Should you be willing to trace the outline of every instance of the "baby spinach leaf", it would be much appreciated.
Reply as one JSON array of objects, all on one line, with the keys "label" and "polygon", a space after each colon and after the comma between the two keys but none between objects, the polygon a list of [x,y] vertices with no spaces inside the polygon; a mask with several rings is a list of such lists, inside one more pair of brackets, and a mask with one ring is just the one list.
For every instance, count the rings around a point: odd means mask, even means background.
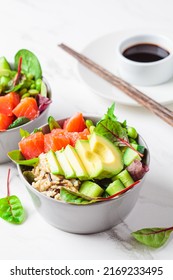
[{"label": "baby spinach leaf", "polygon": [[14,196],[9,196],[0,199],[0,217],[5,220],[11,223],[20,224],[24,221],[25,216],[24,214],[24,210],[22,205],[18,197],[13,195]]},{"label": "baby spinach leaf", "polygon": [[60,196],[62,200],[68,203],[75,204],[89,204],[95,202],[97,202],[91,198],[88,197],[80,193],[76,192],[74,192],[63,187],[62,187],[60,191]]},{"label": "baby spinach leaf", "polygon": [[20,57],[22,57],[22,64],[21,68],[24,73],[29,73],[33,74],[34,78],[37,79],[42,78],[42,70],[39,61],[35,55],[30,51],[26,49],[22,49],[18,51],[15,56],[15,68],[17,69],[19,62]]},{"label": "baby spinach leaf", "polygon": [[131,233],[134,238],[141,243],[150,247],[157,248],[158,248],[165,244],[168,239],[170,235],[173,230],[173,227],[169,227],[171,228],[147,228],[141,229],[137,231]]},{"label": "baby spinach leaf", "polygon": [[17,224],[21,224],[24,221],[25,217],[25,212],[23,207],[18,197],[14,195],[10,196],[10,188],[9,184],[10,180],[10,169],[8,170],[7,183],[7,197],[3,198],[0,199],[0,218],[1,218],[11,223]]},{"label": "baby spinach leaf", "polygon": [[22,125],[30,121],[31,120],[25,117],[20,117],[18,118],[10,125],[9,125],[8,129],[11,129]]},{"label": "baby spinach leaf", "polygon": [[23,156],[19,150],[15,150],[8,152],[8,157],[16,164],[28,166],[34,166],[39,162],[39,158],[34,158],[26,160]]},{"label": "baby spinach leaf", "polygon": [[7,153],[9,154],[7,154],[10,159],[16,163],[16,161],[23,160],[25,159],[22,154],[19,150],[13,150],[9,152]]},{"label": "baby spinach leaf", "polygon": [[16,164],[28,166],[36,166],[38,163],[39,162],[39,158],[31,158],[33,159],[23,160],[16,161]]}]

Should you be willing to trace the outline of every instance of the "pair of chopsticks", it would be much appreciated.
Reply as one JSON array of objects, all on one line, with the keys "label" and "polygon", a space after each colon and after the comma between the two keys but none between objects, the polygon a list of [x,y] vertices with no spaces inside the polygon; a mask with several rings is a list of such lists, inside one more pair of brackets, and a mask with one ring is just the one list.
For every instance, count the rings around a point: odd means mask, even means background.
[{"label": "pair of chopsticks", "polygon": [[134,87],[133,86],[122,79],[116,76],[96,63],[85,56],[77,52],[64,44],[61,44],[58,46],[71,55],[75,58],[83,65],[102,78],[121,90],[125,93],[130,97],[149,110],[158,116],[170,125],[173,126],[173,111],[170,110],[164,106],[154,100]]}]

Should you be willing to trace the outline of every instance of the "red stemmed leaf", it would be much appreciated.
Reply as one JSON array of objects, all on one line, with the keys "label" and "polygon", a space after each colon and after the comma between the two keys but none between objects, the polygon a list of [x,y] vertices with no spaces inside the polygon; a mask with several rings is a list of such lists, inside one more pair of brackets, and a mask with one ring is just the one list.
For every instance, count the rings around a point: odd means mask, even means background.
[{"label": "red stemmed leaf", "polygon": [[22,59],[22,58],[21,56],[19,59],[18,68],[18,70],[14,80],[13,85],[14,87],[17,83],[18,84],[21,74]]},{"label": "red stemmed leaf", "polygon": [[18,197],[13,195],[11,197],[10,194],[10,169],[8,170],[7,183],[7,197],[3,198],[0,199],[0,217],[5,220],[11,223],[17,224],[21,224],[24,220],[25,216],[24,211],[24,209]]},{"label": "red stemmed leaf", "polygon": [[157,248],[158,248],[164,245],[168,239],[170,235],[173,230],[173,227],[168,227],[170,228],[144,228],[134,232],[132,232],[132,236],[139,242],[150,247]]}]

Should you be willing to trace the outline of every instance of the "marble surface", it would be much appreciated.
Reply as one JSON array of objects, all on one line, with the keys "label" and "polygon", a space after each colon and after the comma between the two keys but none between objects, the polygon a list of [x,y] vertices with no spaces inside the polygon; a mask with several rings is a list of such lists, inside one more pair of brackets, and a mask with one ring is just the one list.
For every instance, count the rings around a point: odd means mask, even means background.
[{"label": "marble surface", "polygon": [[[53,102],[51,106],[51,114],[58,118],[80,111],[86,113],[102,115],[111,103],[110,101],[97,96],[82,83],[76,70],[76,61],[57,47],[59,43],[63,42],[79,51],[87,44],[98,37],[108,33],[123,30],[139,28],[171,28],[173,24],[172,10],[173,4],[171,0],[147,0],[143,1],[133,0],[82,0],[48,0],[8,0],[4,1],[0,0],[1,8],[0,24],[1,28],[0,54],[11,60],[18,49],[23,48],[29,49],[36,53],[42,65],[44,76],[48,79],[53,91]],[[125,259],[152,260],[173,259],[173,241],[172,236],[165,246],[156,250],[147,248],[139,244],[130,237],[130,232],[145,227],[168,227],[173,225],[173,178],[172,174],[173,158],[173,151],[172,147],[173,139],[172,128],[160,119],[141,107],[129,107],[118,104],[116,110],[120,120],[127,119],[129,123],[136,127],[140,134],[142,134],[148,145],[151,153],[151,163],[149,172],[137,203],[127,218],[119,225],[105,232],[92,235],[77,235],[63,232],[47,224],[36,211],[29,195],[19,178],[16,167],[11,163],[0,165],[0,197],[6,196],[6,180],[8,168],[11,167],[11,192],[19,196],[27,212],[27,217],[25,223],[19,226],[12,225],[0,219],[0,259],[4,260],[15,259],[79,259],[83,260],[88,259]],[[169,109],[173,109],[173,105],[169,105]]]}]

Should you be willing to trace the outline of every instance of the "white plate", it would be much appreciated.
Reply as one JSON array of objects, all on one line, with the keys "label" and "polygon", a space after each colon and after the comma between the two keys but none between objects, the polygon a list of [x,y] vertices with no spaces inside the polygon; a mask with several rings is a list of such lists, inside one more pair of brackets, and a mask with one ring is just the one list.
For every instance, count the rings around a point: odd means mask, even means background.
[{"label": "white plate", "polygon": [[[114,74],[119,76],[118,71],[116,55],[116,48],[117,44],[123,37],[127,36],[135,35],[141,33],[155,33],[162,34],[169,37],[173,40],[173,34],[168,31],[162,31],[154,29],[155,30],[142,30],[124,31],[108,34],[95,40],[87,45],[83,50],[82,53],[94,61]],[[99,96],[103,97],[121,104],[133,106],[139,105],[138,103],[129,97],[124,93],[104,80],[99,77],[83,66],[79,62],[77,66],[80,77],[85,84],[91,89]],[[167,82],[161,85],[146,87],[135,87],[144,93],[160,103],[164,104],[168,104],[173,103],[173,77]]]}]

